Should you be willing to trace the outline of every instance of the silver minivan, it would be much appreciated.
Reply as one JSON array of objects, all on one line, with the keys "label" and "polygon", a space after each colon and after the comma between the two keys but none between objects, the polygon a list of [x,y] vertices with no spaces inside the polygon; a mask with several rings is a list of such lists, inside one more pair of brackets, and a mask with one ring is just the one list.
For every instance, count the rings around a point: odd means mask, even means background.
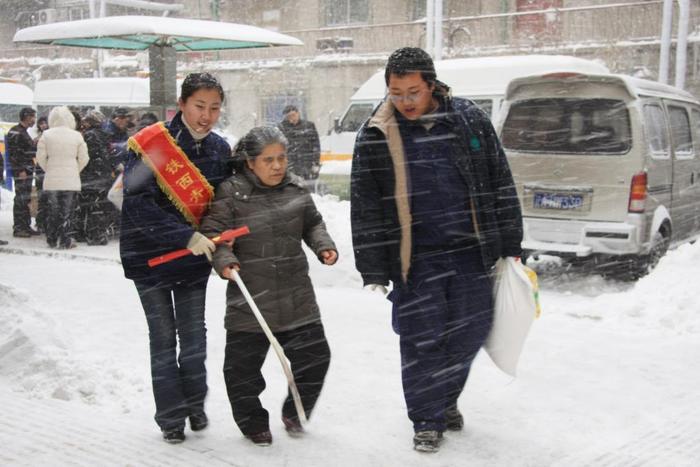
[{"label": "silver minivan", "polygon": [[523,208],[524,232],[523,248],[526,255],[550,254],[565,257],[590,260],[605,273],[623,279],[636,279],[650,271],[669,247],[700,238],[700,103],[691,94],[673,87],[622,75],[561,72],[515,79],[509,84],[497,127],[511,167]]}]

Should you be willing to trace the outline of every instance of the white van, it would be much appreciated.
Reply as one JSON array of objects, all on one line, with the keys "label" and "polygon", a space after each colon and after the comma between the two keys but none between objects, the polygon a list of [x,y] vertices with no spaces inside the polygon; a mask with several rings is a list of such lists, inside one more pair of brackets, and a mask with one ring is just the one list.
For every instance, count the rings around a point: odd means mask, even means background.
[{"label": "white van", "polygon": [[[609,73],[608,68],[598,62],[569,56],[549,55],[523,55],[456,59],[444,60],[435,62],[437,78],[449,86],[453,96],[469,98],[493,117],[498,114],[508,83],[514,78],[533,74],[567,70],[585,73]],[[356,135],[360,127],[386,95],[386,87],[383,69],[364,82],[351,98],[347,109],[337,121],[329,134],[321,139],[321,162],[351,160]]]},{"label": "white van", "polygon": [[511,167],[523,208],[524,224],[523,248],[527,254],[552,254],[565,257],[594,259],[602,271],[623,279],[637,279],[653,268],[668,248],[700,237],[700,102],[687,92],[662,84],[621,75],[605,74],[555,73],[516,79],[510,83],[497,127]]},{"label": "white van", "polygon": [[62,105],[68,105],[81,109],[96,108],[109,116],[114,108],[121,106],[136,109],[147,109],[150,105],[149,78],[117,77],[115,78],[87,78],[43,80],[35,82],[34,103],[40,114],[48,113],[51,108]]},{"label": "white van", "polygon": [[[5,151],[5,135],[8,130],[19,122],[19,114],[21,109],[27,107],[32,107],[33,95],[32,89],[25,85],[12,80],[0,78],[0,151],[4,157]],[[3,171],[3,165],[0,160],[0,171]],[[7,175],[7,182],[9,187],[10,176]],[[9,167],[9,161],[4,163]]]}]

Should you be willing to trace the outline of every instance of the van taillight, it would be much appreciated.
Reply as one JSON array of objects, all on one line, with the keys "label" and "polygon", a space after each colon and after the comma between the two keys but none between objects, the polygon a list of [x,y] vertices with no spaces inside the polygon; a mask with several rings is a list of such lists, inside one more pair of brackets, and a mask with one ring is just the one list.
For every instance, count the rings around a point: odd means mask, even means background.
[{"label": "van taillight", "polygon": [[628,212],[635,213],[639,213],[644,212],[647,195],[647,172],[641,172],[636,174],[632,177],[628,208]]}]

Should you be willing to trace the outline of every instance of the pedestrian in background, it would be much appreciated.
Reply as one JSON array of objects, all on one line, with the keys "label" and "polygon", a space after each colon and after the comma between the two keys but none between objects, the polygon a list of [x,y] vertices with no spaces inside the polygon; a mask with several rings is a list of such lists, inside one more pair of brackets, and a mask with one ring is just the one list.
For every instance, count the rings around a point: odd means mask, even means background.
[{"label": "pedestrian in background", "polygon": [[[214,268],[224,279],[232,279],[232,269],[240,270],[241,276],[273,333],[282,346],[289,361],[306,415],[310,416],[322,389],[330,358],[330,352],[308,271],[307,257],[302,247],[302,240],[323,264],[332,265],[337,261],[337,250],[307,189],[303,179],[287,171],[286,139],[279,129],[274,127],[255,127],[236,144],[235,159],[239,165],[232,176],[219,187],[213,204],[202,225],[202,232],[211,237],[229,229],[248,226],[252,234],[236,239],[233,245],[219,245],[214,254]],[[227,332],[224,368],[224,377],[234,419],[243,434],[255,444],[265,446],[272,443],[268,411],[262,406],[259,396],[266,386],[261,370],[270,344],[237,285],[230,281],[227,290],[225,325]],[[282,421],[289,435],[298,436],[304,432],[289,391],[282,407]]]},{"label": "pedestrian in background", "polygon": [[39,235],[39,232],[31,227],[31,214],[30,207],[36,152],[36,145],[34,139],[28,134],[28,129],[34,126],[36,119],[36,110],[27,107],[20,110],[19,117],[19,123],[10,129],[6,138],[6,150],[12,171],[13,177],[15,194],[13,210],[13,237],[29,237],[33,235]]},{"label": "pedestrian in background", "polygon": [[489,274],[498,257],[521,255],[522,225],[520,206],[507,160],[488,116],[471,101],[451,97],[449,87],[437,80],[432,58],[422,49],[407,47],[395,51],[389,58],[385,71],[388,95],[360,130],[356,141],[351,172],[351,223],[356,266],[368,288],[385,291],[391,281],[392,325],[400,337],[402,383],[409,418],[414,426],[414,449],[425,452],[437,452],[445,430],[462,430],[463,421],[458,402],[475,356],[487,337],[493,321],[492,282]]},{"label": "pedestrian in background", "polygon": [[82,186],[79,198],[82,230],[88,245],[106,245],[108,241],[108,229],[111,216],[111,204],[107,199],[107,193],[112,184],[112,169],[109,154],[109,137],[103,129],[105,118],[103,114],[96,110],[91,110],[86,113],[82,123],[84,129],[83,136],[87,146],[89,157],[89,163],[81,173],[81,182]]},{"label": "pedestrian in background", "polygon": [[287,156],[289,165],[288,170],[300,176],[307,181],[312,181],[318,178],[320,167],[320,140],[315,126],[313,122],[301,119],[300,113],[297,107],[293,105],[288,105],[283,110],[284,119],[278,124],[279,129],[283,132],[288,142]]},{"label": "pedestrian in background", "polygon": [[48,119],[50,128],[46,130],[38,142],[36,158],[38,163],[45,171],[44,188],[47,194],[49,213],[47,224],[47,242],[50,247],[68,249],[76,246],[72,231],[71,221],[78,195],[81,189],[80,173],[88,163],[89,159],[87,148],[82,135],[75,130],[76,124],[74,116],[66,106],[52,108]]}]

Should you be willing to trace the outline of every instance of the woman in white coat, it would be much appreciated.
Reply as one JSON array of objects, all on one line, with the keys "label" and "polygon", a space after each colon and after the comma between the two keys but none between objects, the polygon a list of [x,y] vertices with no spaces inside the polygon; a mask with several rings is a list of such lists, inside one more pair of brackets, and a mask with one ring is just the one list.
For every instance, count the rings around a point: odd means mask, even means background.
[{"label": "woman in white coat", "polygon": [[81,134],[75,130],[76,123],[73,114],[66,106],[54,107],[49,114],[49,129],[43,133],[37,144],[37,163],[45,170],[44,184],[43,188],[47,195],[49,215],[46,229],[47,241],[50,247],[67,249],[75,247],[75,242],[70,235],[70,221],[77,197],[81,189],[80,172],[87,164],[89,160],[87,147]]}]

